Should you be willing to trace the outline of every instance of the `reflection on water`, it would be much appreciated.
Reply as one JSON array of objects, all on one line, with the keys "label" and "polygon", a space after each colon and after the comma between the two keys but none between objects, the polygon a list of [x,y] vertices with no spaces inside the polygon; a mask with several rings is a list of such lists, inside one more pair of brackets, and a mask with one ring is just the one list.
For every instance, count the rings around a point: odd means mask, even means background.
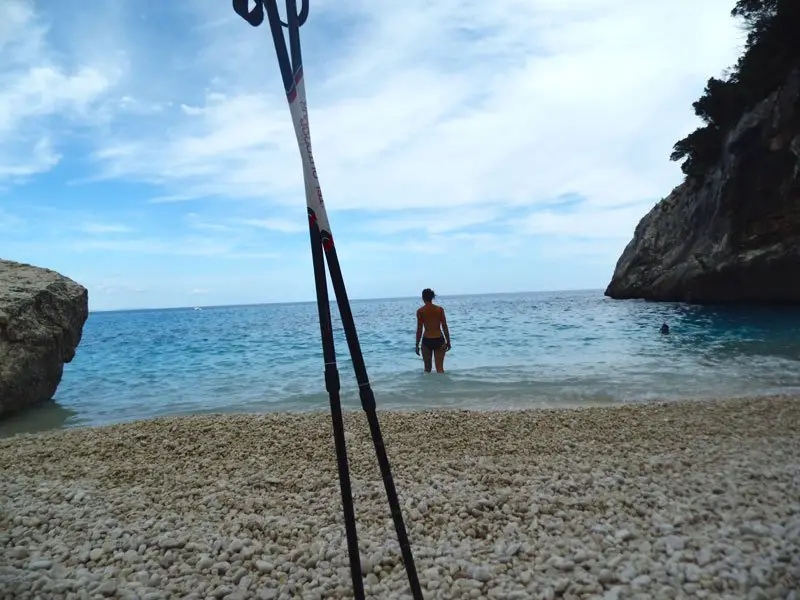
[{"label": "reflection on water", "polygon": [[47,401],[18,411],[0,420],[0,439],[23,433],[33,433],[46,430],[57,429],[70,426],[77,415],[76,411],[62,406],[54,401]]}]

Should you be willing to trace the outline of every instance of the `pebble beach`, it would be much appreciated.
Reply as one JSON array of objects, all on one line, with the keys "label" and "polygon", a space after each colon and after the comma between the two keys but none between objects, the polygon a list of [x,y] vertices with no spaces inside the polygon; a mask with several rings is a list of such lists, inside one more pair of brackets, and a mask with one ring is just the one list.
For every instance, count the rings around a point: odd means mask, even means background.
[{"label": "pebble beach", "polygon": [[[657,599],[692,598],[800,600],[800,398],[785,397],[504,412],[435,411],[378,413],[425,598]],[[163,418],[95,428],[78,428],[0,439],[0,599],[128,598],[133,599],[311,599],[352,597],[330,418],[327,412],[306,414],[226,415]],[[369,598],[411,598],[365,416],[355,411],[345,417],[362,564]]]}]

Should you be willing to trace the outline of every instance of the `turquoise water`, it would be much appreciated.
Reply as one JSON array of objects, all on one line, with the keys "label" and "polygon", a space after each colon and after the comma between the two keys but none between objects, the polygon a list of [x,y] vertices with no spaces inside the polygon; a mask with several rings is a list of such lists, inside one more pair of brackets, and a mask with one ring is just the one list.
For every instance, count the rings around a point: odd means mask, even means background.
[{"label": "turquoise water", "polygon": [[[730,309],[610,300],[599,291],[451,297],[438,300],[447,311],[454,348],[446,357],[446,375],[422,374],[422,362],[414,353],[416,299],[352,301],[352,307],[370,378],[380,409],[461,408],[512,408],[578,405],[663,399],[720,397],[800,391],[800,311],[783,309]],[[75,360],[67,366],[54,402],[18,416],[3,425],[4,431],[106,423],[165,415],[190,413],[328,409],[315,303],[91,313]],[[359,408],[356,384],[337,310],[332,304],[344,406]],[[673,332],[665,337],[658,332],[662,321],[668,321]]]}]

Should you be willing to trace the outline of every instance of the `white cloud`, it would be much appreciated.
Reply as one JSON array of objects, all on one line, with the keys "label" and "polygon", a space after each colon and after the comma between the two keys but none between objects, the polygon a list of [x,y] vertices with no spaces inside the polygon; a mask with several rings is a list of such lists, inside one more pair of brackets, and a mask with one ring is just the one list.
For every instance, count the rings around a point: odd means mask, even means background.
[{"label": "white cloud", "polygon": [[[8,139],[4,142],[0,140],[0,182],[6,179],[17,180],[23,180],[27,177],[38,173],[47,171],[60,162],[61,156],[54,151],[51,139],[45,132],[35,140],[24,134],[14,139]],[[3,100],[0,96],[0,112],[2,109]]]},{"label": "white cloud", "polygon": [[[176,194],[178,195],[173,195],[157,196],[149,199],[148,202],[154,204],[161,204],[168,203],[181,202],[194,199],[195,197],[191,196]],[[100,156],[108,151],[103,151],[97,155]],[[106,154],[106,158],[110,155]]]},{"label": "white cloud", "polygon": [[0,209],[0,230],[6,233],[11,233],[22,228],[26,225],[26,221],[17,215],[1,208]]},{"label": "white cloud", "polygon": [[234,241],[215,238],[188,236],[177,239],[167,239],[153,236],[149,237],[121,239],[104,237],[66,240],[63,244],[65,249],[74,252],[93,252],[97,251],[146,255],[173,256],[209,257],[232,259],[272,259],[280,257],[279,253],[243,248]]},{"label": "white cloud", "polygon": [[[347,18],[359,18],[358,37],[327,39],[329,54],[307,52],[306,74],[317,163],[329,208],[376,211],[413,208],[448,209],[455,224],[455,209],[489,218],[497,211],[544,201],[567,192],[586,196],[586,208],[595,217],[607,206],[660,198],[681,178],[677,166],[667,160],[671,145],[695,125],[690,106],[708,78],[734,62],[742,34],[729,16],[730,0],[647,2],[606,0],[504,0],[493,3],[449,0],[435,3],[414,0],[407,2],[356,2],[343,9],[337,4],[314,5],[311,19],[303,31],[307,47],[322,44],[311,24],[327,10],[351,11]],[[196,33],[208,36],[208,53],[199,58],[209,70],[205,94],[199,102],[185,102],[167,132],[162,125],[115,134],[94,155],[108,177],[125,177],[162,184],[171,201],[204,196],[270,200],[278,207],[302,201],[302,182],[298,153],[265,29],[254,30],[226,13],[230,7],[208,4],[208,23]],[[564,232],[567,216],[538,219],[537,231]],[[384,221],[378,227],[394,231],[417,227],[414,221]],[[238,59],[224,54],[225,64],[210,57],[224,46]],[[448,225],[426,225],[428,232],[445,231]]]},{"label": "white cloud", "polygon": [[147,288],[132,283],[117,275],[118,276],[109,276],[87,282],[91,289],[90,301],[93,300],[92,296],[97,293],[107,296],[117,296],[140,295],[148,292]]},{"label": "white cloud", "polygon": [[234,219],[233,222],[250,227],[286,233],[296,233],[309,230],[306,222],[279,218],[264,218],[262,219]]},{"label": "white cloud", "polygon": [[469,207],[457,211],[444,209],[420,209],[395,213],[371,220],[363,226],[363,230],[381,234],[388,234],[401,233],[418,230],[433,234],[446,233],[476,225],[488,223],[503,216],[503,212],[496,207]]},{"label": "white cloud", "polygon": [[588,239],[618,239],[622,237],[630,237],[636,225],[643,215],[651,208],[652,204],[644,203],[632,203],[626,205],[611,207],[592,207],[574,212],[538,211],[517,221],[517,225],[521,231],[527,234],[549,234]]},{"label": "white cloud", "polygon": [[192,212],[186,214],[185,217],[187,224],[193,229],[216,232],[219,233],[233,233],[233,228],[226,224],[205,219],[197,213]]},{"label": "white cloud", "polygon": [[212,232],[228,234],[239,239],[247,239],[253,231],[264,230],[290,234],[307,231],[307,222],[303,220],[292,220],[284,218],[239,218],[235,217],[219,219],[215,221],[204,217],[197,213],[186,213],[185,218],[189,226],[194,229]]},{"label": "white cloud", "polygon": [[96,119],[93,109],[120,76],[120,70],[107,64],[102,67],[90,62],[79,65],[62,64],[47,43],[49,13],[35,12],[33,2],[29,0],[4,0],[0,5],[0,54],[3,58],[0,64],[0,184],[5,180],[18,181],[52,168],[62,159],[54,139],[55,132],[62,133],[70,127],[63,121],[55,128],[49,120],[56,117],[86,124]]},{"label": "white cloud", "polygon": [[86,222],[80,225],[79,229],[85,233],[94,234],[103,234],[124,233],[133,232],[132,228],[121,223]]}]

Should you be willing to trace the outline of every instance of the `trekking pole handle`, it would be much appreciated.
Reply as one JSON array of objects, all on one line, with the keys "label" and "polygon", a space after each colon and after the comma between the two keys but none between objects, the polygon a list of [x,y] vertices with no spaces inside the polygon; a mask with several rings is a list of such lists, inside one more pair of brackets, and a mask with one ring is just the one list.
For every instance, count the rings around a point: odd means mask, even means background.
[{"label": "trekking pole handle", "polygon": [[[249,0],[232,0],[232,5],[235,12],[252,26],[255,27],[259,26],[264,20],[264,0],[255,0],[255,4],[252,10],[248,10]],[[309,0],[301,0],[301,8],[297,16],[298,22],[298,26],[302,26],[306,22],[309,12]],[[289,27],[288,23],[280,21],[283,27]],[[274,0],[265,0],[268,1],[276,1]]]}]

